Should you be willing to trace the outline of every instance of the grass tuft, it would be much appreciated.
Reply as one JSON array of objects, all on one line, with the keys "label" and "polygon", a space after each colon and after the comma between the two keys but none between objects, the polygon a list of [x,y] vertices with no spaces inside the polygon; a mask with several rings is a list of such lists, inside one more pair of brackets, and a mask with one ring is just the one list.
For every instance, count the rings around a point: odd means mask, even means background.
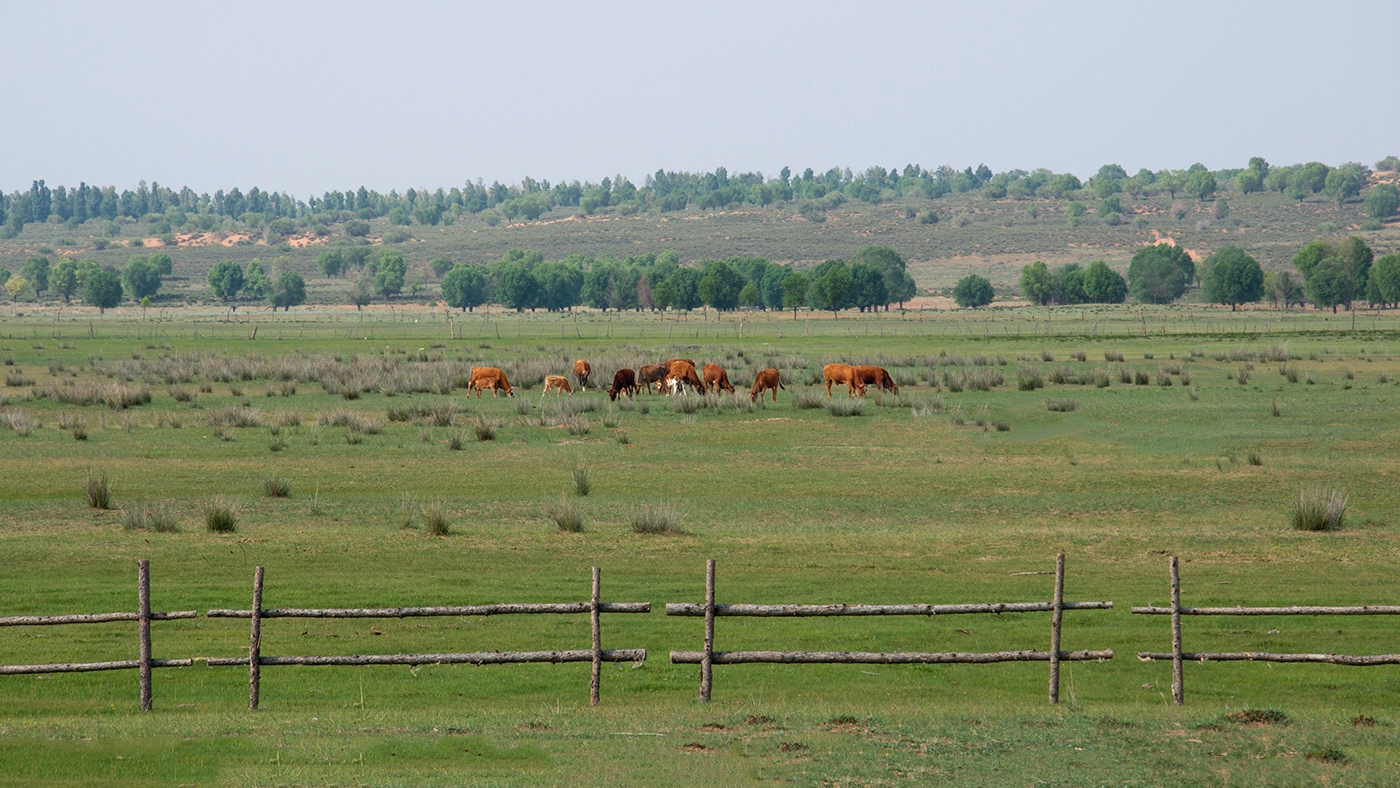
[{"label": "grass tuft", "polygon": [[1054,399],[1049,398],[1045,399],[1047,410],[1051,412],[1071,412],[1077,410],[1077,401],[1072,399]]},{"label": "grass tuft", "polygon": [[632,508],[626,516],[632,531],[639,534],[680,534],[681,513],[674,505],[667,503],[645,504]]},{"label": "grass tuft", "polygon": [[791,405],[794,410],[800,410],[815,409],[823,407],[823,398],[814,392],[805,390],[797,392],[791,399]]},{"label": "grass tuft", "polygon": [[586,467],[575,464],[572,469],[572,483],[575,494],[581,496],[587,496],[591,491],[591,481],[589,472]]},{"label": "grass tuft", "polygon": [[475,420],[474,427],[475,434],[479,442],[493,441],[496,439],[498,430],[500,425],[499,421],[479,414]]},{"label": "grass tuft", "polygon": [[548,513],[548,518],[553,521],[560,531],[572,533],[579,533],[583,531],[586,520],[586,516],[582,508],[578,506],[566,497],[562,497],[557,506],[553,507]]},{"label": "grass tuft", "polygon": [[285,498],[290,496],[290,484],[283,479],[275,475],[271,475],[263,478],[261,482],[261,489],[264,497],[273,498]]},{"label": "grass tuft", "polygon": [[178,512],[174,504],[167,502],[144,503],[139,501],[122,509],[122,523],[124,531],[143,530],[164,533],[177,531]]},{"label": "grass tuft", "polygon": [[1315,486],[1301,491],[1293,506],[1291,517],[1292,527],[1297,530],[1318,532],[1338,530],[1343,526],[1348,500],[1346,494],[1336,488]]},{"label": "grass tuft", "polygon": [[833,417],[851,417],[863,415],[864,400],[853,398],[833,398],[824,403],[825,410]]},{"label": "grass tuft", "polygon": [[111,487],[110,480],[105,471],[94,472],[89,469],[83,487],[88,507],[103,510],[111,509]]},{"label": "grass tuft", "polygon": [[236,531],[240,512],[240,507],[234,502],[221,497],[217,497],[202,502],[200,507],[207,531],[214,533],[231,533]]},{"label": "grass tuft", "polygon": [[427,533],[436,536],[445,536],[450,534],[450,521],[444,506],[438,502],[422,506],[422,516]]}]

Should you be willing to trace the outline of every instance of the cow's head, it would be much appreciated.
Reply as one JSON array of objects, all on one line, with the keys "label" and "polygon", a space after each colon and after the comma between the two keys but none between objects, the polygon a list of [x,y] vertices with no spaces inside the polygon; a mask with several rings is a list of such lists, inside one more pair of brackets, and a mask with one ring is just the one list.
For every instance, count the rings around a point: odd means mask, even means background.
[{"label": "cow's head", "polygon": [[615,401],[617,396],[619,392],[617,389],[611,389],[607,392],[611,401]]}]

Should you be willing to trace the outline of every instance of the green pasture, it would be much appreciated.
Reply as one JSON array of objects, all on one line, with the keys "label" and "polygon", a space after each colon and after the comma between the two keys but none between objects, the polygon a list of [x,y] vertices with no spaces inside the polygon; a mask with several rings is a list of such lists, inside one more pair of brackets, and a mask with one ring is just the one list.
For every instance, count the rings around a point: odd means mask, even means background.
[{"label": "green pasture", "polygon": [[[247,669],[195,667],[156,671],[154,712],[139,712],[135,672],[0,677],[0,785],[815,785],[1390,785],[1400,771],[1400,668],[1188,663],[1185,707],[1170,704],[1170,664],[1138,662],[1137,650],[1170,650],[1168,619],[1130,615],[1130,606],[1167,603],[1167,555],[1181,555],[1185,605],[1400,604],[1399,336],[1392,313],[1347,315],[1114,307],[821,317],[458,314],[420,308],[225,317],[196,310],[36,313],[0,318],[4,413],[25,412],[43,425],[28,435],[0,428],[0,616],[135,610],[136,559],[150,558],[156,610],[248,608],[254,566],[266,566],[265,607],[379,606],[587,600],[590,566],[601,566],[606,601],[651,601],[652,614],[604,616],[604,647],[649,649],[647,663],[604,666],[601,707],[588,706],[588,665],[263,668],[261,712],[247,711]],[[1066,613],[1065,649],[1114,649],[1114,661],[1065,664],[1060,706],[1048,706],[1044,663],[973,666],[716,666],[713,703],[697,703],[698,668],[668,664],[668,650],[701,648],[701,620],[664,616],[665,602],[703,601],[705,559],[717,559],[719,602],[975,602],[1048,600],[1057,551],[1068,554],[1067,599],[1114,601],[1114,610]],[[677,412],[669,398],[644,394],[623,408],[595,389],[561,401],[595,403],[584,435],[550,422],[561,400],[519,384],[516,399],[371,389],[350,400],[312,380],[158,378],[160,364],[195,357],[247,357],[417,372],[482,364],[566,374],[566,359],[592,358],[597,378],[629,359],[718,361],[743,385],[757,368],[781,366],[787,387],[776,404]],[[466,619],[266,620],[262,649],[268,655],[588,648],[586,615]],[[936,618],[718,620],[717,649],[984,651],[1048,647],[1048,614]],[[1186,650],[1400,653],[1399,622],[1383,617],[1185,619]],[[0,628],[0,664],[135,658],[135,625]],[[793,407],[823,361],[881,362],[903,383],[899,397],[871,392],[857,417]],[[156,658],[238,656],[249,646],[246,621],[202,618],[153,624]],[[1342,530],[1299,533],[1287,524],[1291,501],[1312,485],[1340,487],[1350,499]],[[124,409],[54,401],[60,384],[145,387],[151,402]],[[177,532],[124,529],[122,507],[165,501],[178,511]],[[668,504],[682,514],[678,533],[634,534],[628,516],[642,504]],[[453,426],[389,420],[390,411],[453,402],[462,407]],[[240,507],[236,532],[206,532],[198,507],[220,497]],[[81,491],[89,471],[110,476],[115,508],[89,509]],[[337,408],[380,426],[350,443],[348,427],[316,424]],[[547,516],[566,499],[587,515],[582,533],[561,532]],[[1000,373],[991,389],[951,391],[947,376]],[[229,412],[255,412],[267,427],[215,427]],[[273,474],[291,484],[289,498],[262,498],[260,482]],[[450,534],[428,535],[424,509],[447,512]],[[1018,375],[1038,369],[1045,387],[1018,391]],[[590,495],[572,495],[574,468],[587,470]],[[1101,372],[1109,386],[1052,382]],[[1244,710],[1279,710],[1287,720],[1251,721]],[[495,440],[477,441],[478,418],[497,424]],[[1046,400],[1073,400],[1073,410],[1050,412]]]}]

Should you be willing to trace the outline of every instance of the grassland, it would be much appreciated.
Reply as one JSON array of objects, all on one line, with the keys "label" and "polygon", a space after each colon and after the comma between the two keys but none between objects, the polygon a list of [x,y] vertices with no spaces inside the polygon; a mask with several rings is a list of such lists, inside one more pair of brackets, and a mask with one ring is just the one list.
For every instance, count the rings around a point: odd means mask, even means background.
[{"label": "grassland", "polygon": [[[6,412],[24,411],[43,425],[26,436],[0,428],[1,616],[134,609],[135,559],[152,559],[156,609],[247,607],[253,566],[267,566],[266,606],[339,606],[585,600],[590,565],[602,566],[605,599],[654,602],[652,615],[605,617],[605,646],[649,648],[647,664],[605,667],[602,707],[587,706],[587,666],[264,669],[262,712],[246,712],[246,672],[202,666],[156,672],[156,711],[141,714],[132,672],[0,679],[0,784],[123,785],[681,785],[780,782],[802,785],[1387,785],[1400,766],[1400,675],[1392,668],[1229,664],[1187,665],[1187,706],[1170,706],[1168,665],[1138,663],[1133,653],[1169,647],[1166,619],[1129,615],[1129,606],[1166,602],[1166,554],[1181,554],[1186,604],[1400,604],[1393,568],[1400,553],[1396,407],[1400,336],[1392,314],[1352,316],[1175,308],[1022,309],[838,319],[477,314],[450,326],[441,310],[403,307],[239,318],[188,308],[96,315],[38,310],[0,318]],[[718,559],[720,602],[1023,601],[1049,597],[1055,551],[1068,553],[1070,599],[1113,599],[1113,612],[1067,614],[1066,648],[1114,648],[1113,662],[1068,665],[1061,706],[1045,704],[1045,666],[718,666],[712,704],[696,703],[697,670],[666,664],[668,650],[699,648],[700,622],[661,615],[664,602],[701,600],[705,558]],[[585,617],[265,623],[264,654],[374,653],[586,647],[589,627]],[[719,621],[718,649],[979,650],[1046,647],[1046,615],[995,618]],[[675,354],[724,363],[737,386],[768,365],[781,368],[789,388],[775,405],[722,400],[688,414],[651,395],[624,409],[596,391],[544,401],[536,378],[588,357],[598,374]],[[1394,626],[1385,619],[1187,619],[1187,649],[1394,653]],[[0,662],[21,663],[134,657],[134,626],[0,629]],[[901,395],[871,395],[857,418],[792,407],[824,360],[874,360],[894,372]],[[155,624],[155,656],[237,656],[248,644],[242,622],[202,618]],[[1287,511],[1301,488],[1336,485],[1350,495],[1346,527],[1326,534],[1291,531]],[[507,368],[521,389],[515,399],[464,399],[456,378],[482,362]],[[590,471],[583,532],[562,532],[547,517],[570,488],[574,466]],[[626,523],[634,507],[658,502],[682,511],[681,534],[636,535]],[[179,513],[176,532],[123,529],[121,506],[166,501]],[[235,533],[207,533],[197,507],[219,495],[242,507]],[[111,476],[116,510],[88,509],[80,489],[89,468]],[[118,385],[151,401],[123,409],[70,401]],[[452,425],[391,419],[457,405]],[[272,474],[290,483],[289,498],[262,498],[261,481]],[[427,533],[424,507],[446,511],[450,534]],[[495,441],[476,440],[477,417],[499,422]],[[586,434],[569,434],[564,404],[589,422]],[[1287,721],[1254,722],[1240,710],[1281,710]],[[1018,391],[1018,373],[1041,372],[1044,388]],[[1123,371],[1147,373],[1147,385],[1124,384]],[[1050,411],[1046,399],[1074,401],[1073,410]]]}]

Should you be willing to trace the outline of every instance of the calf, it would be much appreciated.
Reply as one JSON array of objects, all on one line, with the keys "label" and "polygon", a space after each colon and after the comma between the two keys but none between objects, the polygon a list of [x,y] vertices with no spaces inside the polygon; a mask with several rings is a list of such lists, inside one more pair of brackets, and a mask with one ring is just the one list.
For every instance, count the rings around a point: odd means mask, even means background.
[{"label": "calf", "polygon": [[892,379],[888,371],[881,367],[875,366],[856,366],[855,370],[862,384],[867,386],[873,385],[880,389],[888,390],[897,395],[899,392],[898,387]]},{"label": "calf", "polygon": [[779,370],[771,368],[758,372],[753,387],[750,393],[751,402],[755,402],[767,390],[772,390],[772,401],[776,402],[778,388],[786,389],[781,383]]},{"label": "calf", "polygon": [[591,373],[591,367],[588,361],[579,358],[574,364],[573,371],[578,383],[580,390],[586,391],[586,387]]},{"label": "calf", "polygon": [[853,366],[846,364],[834,363],[823,366],[823,373],[827,397],[830,398],[833,383],[846,385],[848,389],[848,397],[858,393],[863,398],[866,393],[866,388]]},{"label": "calf", "polygon": [[635,375],[632,369],[628,368],[624,368],[617,371],[614,376],[611,389],[608,392],[610,399],[614,401],[619,394],[625,394],[629,396],[635,395],[637,387]]},{"label": "calf", "polygon": [[667,363],[666,383],[672,394],[676,393],[685,385],[691,386],[700,394],[705,394],[705,384],[696,373],[693,363],[686,359],[674,359]]},{"label": "calf", "polygon": [[479,399],[483,390],[488,388],[492,390],[494,399],[498,390],[503,391],[509,397],[514,397],[513,391],[504,372],[498,368],[488,367],[472,367],[471,376],[468,386],[469,390],[474,390]]},{"label": "calf", "polygon": [[708,363],[703,366],[703,378],[706,391],[725,391],[733,393],[734,389],[727,376],[726,369],[716,364]]},{"label": "calf", "polygon": [[553,375],[547,375],[544,380],[544,394],[548,393],[552,390],[557,390],[562,392],[566,392],[572,395],[573,391],[566,377]]}]

